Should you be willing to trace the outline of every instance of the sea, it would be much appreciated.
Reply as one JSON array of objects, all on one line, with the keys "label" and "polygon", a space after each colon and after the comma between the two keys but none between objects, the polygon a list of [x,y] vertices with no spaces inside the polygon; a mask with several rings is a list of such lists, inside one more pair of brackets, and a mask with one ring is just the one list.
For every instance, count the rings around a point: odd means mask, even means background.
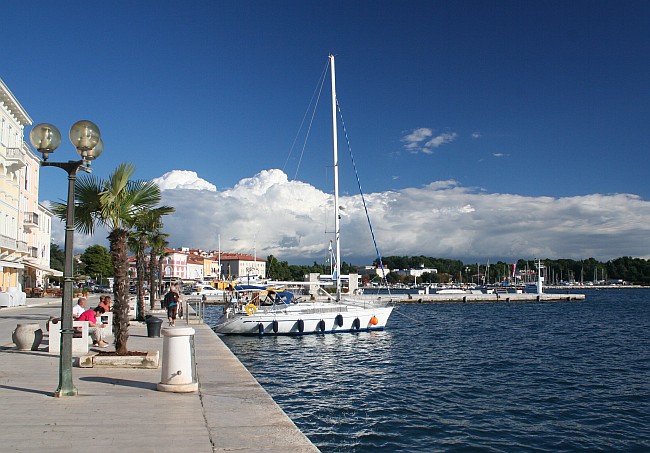
[{"label": "sea", "polygon": [[[397,305],[384,331],[284,337],[256,337],[224,336],[220,337],[305,435],[323,452],[573,452],[650,451],[650,289],[585,290],[586,301],[560,302],[408,304]],[[208,307],[206,321],[214,324],[222,308]]]}]

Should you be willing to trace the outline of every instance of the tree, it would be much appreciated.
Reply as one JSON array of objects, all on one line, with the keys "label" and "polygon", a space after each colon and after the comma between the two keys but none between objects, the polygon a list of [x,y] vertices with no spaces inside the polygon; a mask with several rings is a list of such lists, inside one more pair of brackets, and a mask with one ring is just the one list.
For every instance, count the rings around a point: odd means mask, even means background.
[{"label": "tree", "polygon": [[148,239],[150,245],[149,260],[149,270],[150,306],[153,310],[155,300],[159,297],[158,291],[160,286],[159,282],[161,277],[160,260],[162,257],[166,255],[165,248],[169,245],[166,239],[169,235],[161,232],[160,229],[152,232]]},{"label": "tree", "polygon": [[[113,264],[114,288],[113,325],[115,337],[115,347],[118,354],[127,354],[128,327],[129,323],[127,243],[130,230],[135,224],[138,213],[147,209],[153,209],[161,200],[160,188],[152,181],[131,181],[135,168],[132,164],[123,163],[114,170],[107,180],[100,180],[92,175],[83,175],[77,178],[75,186],[75,229],[90,236],[98,225],[104,226],[109,232],[110,253]],[[66,204],[54,203],[53,209],[57,216],[63,219],[66,214]]]},{"label": "tree", "polygon": [[81,254],[80,259],[84,266],[86,274],[92,276],[112,276],[112,264],[111,257],[108,250],[104,247],[100,245],[93,245],[89,247]]},{"label": "tree", "polygon": [[64,271],[65,254],[63,249],[55,243],[51,243],[50,248],[50,267],[55,270]]},{"label": "tree", "polygon": [[[173,213],[175,209],[167,206],[154,209],[143,209],[136,215],[135,222],[135,230],[131,232],[128,242],[129,248],[136,253],[136,268],[137,308],[137,320],[144,321],[144,293],[145,271],[145,255],[146,249],[150,246],[149,241],[153,234],[162,228],[162,216]],[[153,295],[150,290],[150,304],[153,304]]]}]

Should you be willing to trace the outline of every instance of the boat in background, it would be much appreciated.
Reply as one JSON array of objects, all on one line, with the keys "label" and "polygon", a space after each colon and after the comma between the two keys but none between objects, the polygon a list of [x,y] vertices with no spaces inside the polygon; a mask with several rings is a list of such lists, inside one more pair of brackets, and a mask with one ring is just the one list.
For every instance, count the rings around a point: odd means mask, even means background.
[{"label": "boat in background", "polygon": [[[379,298],[371,299],[366,296],[356,298],[351,295],[344,295],[341,290],[339,193],[338,182],[338,151],[337,112],[334,56],[329,55],[332,93],[332,113],[334,172],[334,195],[335,267],[333,278],[336,289],[335,294],[324,297],[311,297],[307,301],[279,288],[264,286],[255,287],[237,286],[232,298],[226,303],[223,314],[213,329],[218,333],[224,334],[273,335],[299,335],[317,333],[328,333],[377,330],[382,330],[386,325],[393,309],[392,303],[383,301]],[[306,282],[305,285],[316,285],[322,292],[322,286],[318,283]]]}]

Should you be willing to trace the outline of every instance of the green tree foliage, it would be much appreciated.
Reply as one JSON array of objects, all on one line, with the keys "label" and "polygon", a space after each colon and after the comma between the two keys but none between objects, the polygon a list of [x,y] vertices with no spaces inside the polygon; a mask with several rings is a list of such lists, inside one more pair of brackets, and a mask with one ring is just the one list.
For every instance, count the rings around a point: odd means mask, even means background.
[{"label": "green tree foliage", "polygon": [[62,271],[64,270],[65,254],[63,249],[58,245],[54,243],[50,243],[50,267],[55,270]]},{"label": "green tree foliage", "polygon": [[84,266],[83,271],[86,275],[93,277],[109,277],[113,275],[113,267],[111,258],[108,249],[100,245],[93,245],[89,247],[81,254],[80,259]]},{"label": "green tree foliage", "polygon": [[[437,269],[438,273],[446,273],[456,275],[465,268],[465,266],[462,261],[440,258],[436,258],[421,256],[391,256],[383,258],[383,263],[385,267],[391,270],[406,269],[415,269],[420,268]],[[377,258],[373,263],[374,266],[378,266],[379,262]]]},{"label": "green tree foliage", "polygon": [[[330,263],[321,264],[314,262],[311,266],[307,265],[291,265],[286,261],[280,261],[272,255],[267,256],[267,275],[271,280],[290,281],[304,281],[305,275],[312,273],[316,273],[328,275],[331,273]],[[341,264],[341,274],[345,275],[349,273],[353,273],[357,271],[357,267],[343,261]]]},{"label": "green tree foliage", "polygon": [[[154,182],[130,180],[136,169],[132,164],[124,163],[114,170],[107,180],[99,180],[91,175],[82,175],[75,180],[75,229],[85,234],[92,234],[97,225],[103,225],[109,232],[110,254],[112,258],[114,283],[113,288],[114,301],[113,310],[114,315],[113,323],[116,353],[127,353],[128,328],[129,322],[127,241],[131,230],[135,225],[139,213],[144,210],[154,209],[161,199],[160,189]],[[59,218],[65,218],[67,206],[61,203],[53,203],[53,210]]]}]

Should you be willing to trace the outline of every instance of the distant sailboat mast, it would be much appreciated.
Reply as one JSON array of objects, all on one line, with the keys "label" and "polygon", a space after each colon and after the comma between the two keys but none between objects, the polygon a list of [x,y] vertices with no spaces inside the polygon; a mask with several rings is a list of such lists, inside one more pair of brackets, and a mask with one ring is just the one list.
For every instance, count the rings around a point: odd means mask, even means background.
[{"label": "distant sailboat mast", "polygon": [[330,54],[331,76],[332,114],[333,139],[334,171],[334,210],[335,250],[336,261],[335,265],[336,297],[337,302],[340,301],[341,286],[340,271],[340,228],[339,205],[338,158],[338,148],[337,117],[335,67],[334,56]]}]

